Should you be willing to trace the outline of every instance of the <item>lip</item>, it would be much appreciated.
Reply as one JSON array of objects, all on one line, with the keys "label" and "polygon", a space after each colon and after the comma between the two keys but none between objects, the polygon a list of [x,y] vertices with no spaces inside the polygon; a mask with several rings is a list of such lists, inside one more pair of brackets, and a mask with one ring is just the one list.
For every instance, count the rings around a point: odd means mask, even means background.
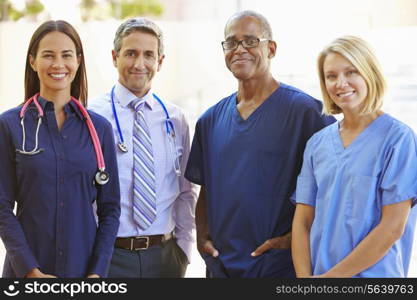
[{"label": "lip", "polygon": [[61,73],[61,72],[59,73],[50,73],[48,74],[52,79],[57,80],[61,80],[65,78],[66,76],[67,78],[68,73],[64,72],[66,73]]},{"label": "lip", "polygon": [[354,90],[350,91],[348,91],[337,93],[336,94],[337,97],[341,98],[348,97],[355,94],[357,92]]},{"label": "lip", "polygon": [[134,75],[146,75],[149,73],[145,72],[129,72],[129,74]]},{"label": "lip", "polygon": [[232,59],[231,63],[239,63],[237,64],[245,63],[253,60],[250,58],[244,58],[240,57],[238,58]]}]

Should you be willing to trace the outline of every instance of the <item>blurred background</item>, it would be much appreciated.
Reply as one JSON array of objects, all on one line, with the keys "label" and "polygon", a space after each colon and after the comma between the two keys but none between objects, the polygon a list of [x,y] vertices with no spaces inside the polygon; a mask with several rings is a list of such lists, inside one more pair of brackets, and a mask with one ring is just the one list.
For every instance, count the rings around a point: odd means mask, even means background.
[{"label": "blurred background", "polygon": [[[62,19],[70,22],[76,28],[82,39],[85,53],[89,86],[89,98],[93,98],[110,90],[117,78],[117,72],[113,66],[111,57],[112,43],[116,29],[125,18],[136,16],[147,16],[159,24],[165,35],[166,58],[161,70],[155,78],[153,86],[157,94],[166,101],[170,101],[182,107],[189,119],[192,130],[199,115],[224,97],[234,92],[237,87],[236,81],[226,68],[220,43],[223,39],[223,29],[228,18],[236,11],[250,9],[260,12],[270,21],[275,39],[278,45],[277,55],[272,61],[272,72],[276,79],[295,86],[320,99],[319,81],[316,72],[316,58],[320,50],[333,39],[345,34],[353,34],[362,37],[373,46],[388,79],[389,91],[384,104],[384,110],[417,130],[417,35],[417,0],[352,0],[348,1],[336,0],[210,0],[0,0],[0,113],[23,102],[23,82],[26,51],[31,35],[42,22],[51,19]],[[187,271],[187,277],[205,277],[205,264],[194,249],[192,261]],[[417,278],[417,250],[415,245],[409,275]],[[5,251],[0,241],[0,272]]]}]

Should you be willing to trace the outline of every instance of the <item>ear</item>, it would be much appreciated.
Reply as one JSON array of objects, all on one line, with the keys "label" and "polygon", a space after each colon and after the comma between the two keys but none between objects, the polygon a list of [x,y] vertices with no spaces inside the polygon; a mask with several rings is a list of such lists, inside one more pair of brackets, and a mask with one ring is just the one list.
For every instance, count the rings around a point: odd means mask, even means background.
[{"label": "ear", "polygon": [[34,72],[37,72],[35,62],[35,57],[34,59],[33,55],[29,54],[29,63]]},{"label": "ear", "polygon": [[115,50],[112,50],[112,58],[114,67],[118,68],[117,67],[117,54]]},{"label": "ear", "polygon": [[163,55],[160,56],[158,60],[158,64],[157,71],[159,72],[161,68],[163,61],[165,57],[164,53]]},{"label": "ear", "polygon": [[269,41],[268,46],[268,58],[271,59],[274,57],[275,57],[277,49],[277,45],[275,41]]}]

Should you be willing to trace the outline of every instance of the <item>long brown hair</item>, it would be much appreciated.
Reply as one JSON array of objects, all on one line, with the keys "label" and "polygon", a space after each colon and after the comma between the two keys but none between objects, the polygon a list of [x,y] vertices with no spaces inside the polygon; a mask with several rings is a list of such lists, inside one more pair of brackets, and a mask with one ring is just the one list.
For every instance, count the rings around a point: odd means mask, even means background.
[{"label": "long brown hair", "polygon": [[80,37],[72,25],[65,21],[61,20],[54,21],[53,20],[42,23],[33,34],[29,44],[26,58],[25,75],[24,85],[25,87],[25,101],[26,101],[35,94],[40,92],[40,84],[38,75],[32,68],[30,64],[30,56],[36,57],[39,45],[40,42],[45,35],[51,32],[57,31],[66,34],[74,42],[76,50],[76,54],[79,58],[80,62],[77,72],[73,81],[71,84],[71,95],[81,101],[81,102],[85,107],[87,104],[88,90],[86,70],[82,44]]}]

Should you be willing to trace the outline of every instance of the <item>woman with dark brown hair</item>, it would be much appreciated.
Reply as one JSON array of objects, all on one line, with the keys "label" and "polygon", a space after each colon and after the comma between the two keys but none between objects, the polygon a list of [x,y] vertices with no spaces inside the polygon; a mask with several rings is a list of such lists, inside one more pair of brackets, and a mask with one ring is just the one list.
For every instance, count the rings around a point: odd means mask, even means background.
[{"label": "woman with dark brown hair", "polygon": [[[0,160],[2,164],[0,171],[0,235],[7,251],[3,271],[3,277],[106,277],[119,222],[120,206],[117,167],[111,124],[102,117],[85,109],[87,94],[87,81],[82,43],[75,29],[66,21],[49,21],[42,24],[33,35],[27,52],[25,76],[25,103],[0,115]],[[96,200],[98,221],[96,220],[93,207]],[[12,212],[16,201],[17,205],[16,215]]]}]

